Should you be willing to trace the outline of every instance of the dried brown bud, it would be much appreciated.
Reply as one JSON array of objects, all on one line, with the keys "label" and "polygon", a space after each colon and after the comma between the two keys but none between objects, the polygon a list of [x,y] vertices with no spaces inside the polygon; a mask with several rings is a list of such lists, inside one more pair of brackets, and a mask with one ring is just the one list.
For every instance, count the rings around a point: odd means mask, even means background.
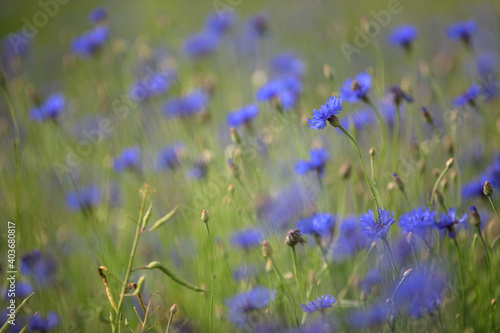
[{"label": "dried brown bud", "polygon": [[302,238],[300,231],[300,229],[292,229],[294,230],[289,230],[286,236],[285,241],[286,244],[292,247],[296,246],[298,243],[303,244],[307,242]]}]

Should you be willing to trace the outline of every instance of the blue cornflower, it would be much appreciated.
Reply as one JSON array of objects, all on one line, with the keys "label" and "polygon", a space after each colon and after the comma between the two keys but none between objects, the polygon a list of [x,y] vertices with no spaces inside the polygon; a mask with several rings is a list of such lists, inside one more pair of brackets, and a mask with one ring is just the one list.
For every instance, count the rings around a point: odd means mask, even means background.
[{"label": "blue cornflower", "polygon": [[477,22],[474,20],[470,20],[464,21],[457,22],[447,28],[447,34],[450,39],[455,40],[462,40],[465,44],[469,44],[472,37],[476,32],[478,27],[477,26]]},{"label": "blue cornflower", "polygon": [[463,223],[467,218],[467,214],[466,213],[460,218],[457,217],[456,208],[450,208],[447,213],[441,213],[439,217],[438,221],[435,222],[435,226],[439,231],[443,231],[444,235],[448,234],[449,238],[455,238],[456,234],[456,227],[459,223]]},{"label": "blue cornflower", "polygon": [[75,38],[72,43],[71,48],[74,53],[81,56],[85,58],[89,57],[95,54],[109,38],[109,26],[100,25],[89,31]]},{"label": "blue cornflower", "polygon": [[389,309],[388,305],[385,303],[378,303],[371,306],[370,308],[362,310],[357,310],[353,313],[349,319],[349,322],[355,329],[360,330],[379,325],[383,323],[387,320],[387,316]]},{"label": "blue cornflower", "polygon": [[246,25],[251,35],[257,37],[261,38],[262,37],[267,33],[268,27],[269,24],[267,15],[261,13],[251,17],[247,20]]},{"label": "blue cornflower", "polygon": [[268,101],[276,104],[280,106],[283,110],[288,111],[294,107],[298,101],[302,90],[302,84],[299,79],[292,76],[288,76],[290,77],[281,78],[273,80],[269,82],[264,86],[260,88],[256,95],[256,99],[261,102]]},{"label": "blue cornflower", "polygon": [[457,107],[463,107],[467,105],[474,106],[476,105],[476,100],[479,96],[481,93],[481,87],[477,84],[473,84],[468,90],[454,100],[454,106]]},{"label": "blue cornflower", "polygon": [[304,218],[297,222],[297,228],[299,228],[302,234],[308,234],[314,236],[319,236],[324,237],[329,235],[335,226],[336,222],[335,217],[328,213],[313,213],[310,218]]},{"label": "blue cornflower", "polygon": [[50,120],[56,120],[62,113],[66,105],[66,100],[63,94],[58,93],[50,95],[43,104],[30,110],[30,117],[35,121],[40,122]]},{"label": "blue cornflower", "polygon": [[142,166],[141,153],[141,149],[138,147],[131,147],[122,150],[121,154],[114,159],[114,167],[115,171],[120,172],[127,170],[135,169],[140,170]]},{"label": "blue cornflower", "polygon": [[317,149],[312,149],[310,152],[310,161],[303,160],[299,161],[296,165],[295,169],[297,173],[301,175],[307,173],[311,171],[315,171],[320,178],[323,178],[325,174],[325,168],[327,163],[329,159],[329,155],[325,148],[319,148]]},{"label": "blue cornflower", "polygon": [[257,104],[253,104],[242,107],[241,109],[232,112],[228,114],[227,119],[228,124],[232,127],[236,127],[240,126],[244,124],[249,124],[259,113],[259,108]]},{"label": "blue cornflower", "polygon": [[368,97],[367,95],[371,87],[371,77],[368,73],[364,72],[356,76],[355,79],[348,79],[344,82],[342,87],[340,89],[340,96],[344,101],[352,103],[361,102],[368,102]]},{"label": "blue cornflower", "polygon": [[160,150],[157,157],[159,167],[163,169],[175,169],[180,163],[180,159],[181,155],[185,152],[186,148],[184,144],[180,143],[175,144],[171,145]]},{"label": "blue cornflower", "polygon": [[308,118],[309,128],[313,130],[314,129],[324,129],[327,125],[328,120],[333,126],[333,120],[336,115],[343,109],[342,103],[342,99],[337,97],[330,97],[326,102],[323,106],[322,104],[320,110],[314,109],[312,116],[312,118]]},{"label": "blue cornflower", "polygon": [[369,212],[361,216],[359,225],[362,233],[372,240],[382,239],[386,237],[389,233],[389,228],[395,221],[393,212],[380,208],[379,207],[379,212],[380,218],[375,218],[373,210],[370,209]]},{"label": "blue cornflower", "polygon": [[43,318],[41,314],[38,312],[33,316],[31,317],[30,324],[30,330],[33,331],[37,331],[46,332],[53,329],[59,325],[60,321],[60,319],[56,312],[52,311],[47,314],[46,318]]},{"label": "blue cornflower", "polygon": [[263,235],[260,229],[247,229],[234,233],[231,239],[232,244],[241,248],[247,250],[253,247],[261,245],[263,239]]},{"label": "blue cornflower", "polygon": [[219,48],[220,40],[219,35],[213,32],[208,32],[204,31],[189,36],[185,41],[183,47],[184,52],[191,58],[195,59],[207,56],[215,52]]},{"label": "blue cornflower", "polygon": [[200,180],[206,178],[208,169],[208,165],[206,160],[202,158],[200,158],[193,166],[188,172],[187,175],[191,180]]},{"label": "blue cornflower", "polygon": [[406,233],[412,232],[421,234],[429,228],[433,227],[435,222],[436,216],[436,212],[420,207],[415,209],[400,216],[398,224],[402,230]]},{"label": "blue cornflower", "polygon": [[407,24],[409,25],[403,25],[396,28],[392,30],[391,34],[389,36],[389,40],[392,45],[397,46],[402,46],[405,50],[409,51],[411,50],[411,46],[413,42],[418,36],[418,29],[413,25]]},{"label": "blue cornflower", "polygon": [[382,275],[381,275],[379,270],[377,269],[373,269],[368,272],[368,273],[362,285],[362,289],[365,295],[368,296],[370,295],[373,288],[375,286],[382,283],[383,282]]},{"label": "blue cornflower", "polygon": [[229,310],[230,321],[242,328],[247,322],[247,315],[254,311],[268,306],[271,300],[274,299],[275,291],[272,291],[262,286],[258,286],[249,291],[238,294],[226,300],[226,304]]},{"label": "blue cornflower", "polygon": [[301,304],[302,309],[303,307],[303,312],[311,313],[333,307],[333,305],[336,301],[335,297],[330,295],[326,294],[313,301],[306,304]]},{"label": "blue cornflower", "polygon": [[202,112],[207,110],[210,101],[208,93],[201,89],[197,89],[182,97],[178,98],[172,98],[166,101],[163,107],[163,112],[169,117],[182,117],[191,116]]},{"label": "blue cornflower", "polygon": [[214,12],[208,15],[206,19],[205,26],[206,31],[212,32],[220,35],[224,34],[234,27],[237,22],[237,16],[235,11],[231,10],[231,11],[218,12]]},{"label": "blue cornflower", "polygon": [[168,72],[149,73],[144,79],[136,81],[132,86],[130,90],[130,95],[133,100],[137,102],[141,102],[146,100],[149,98],[165,94],[175,82],[177,78],[176,73],[172,71],[166,71]]},{"label": "blue cornflower", "polygon": [[108,13],[106,7],[99,7],[95,9],[89,14],[89,21],[92,23],[98,23],[103,21],[107,19],[108,17]]},{"label": "blue cornflower", "polygon": [[362,234],[358,226],[358,218],[354,216],[349,216],[344,218],[339,228],[339,234],[335,242],[331,248],[330,252],[333,259],[341,261],[349,258],[354,255],[358,251],[364,248],[367,244],[367,240],[366,236]]},{"label": "blue cornflower", "polygon": [[68,207],[73,210],[83,210],[92,209],[96,208],[99,204],[101,199],[101,192],[98,186],[94,185],[88,185],[90,186],[83,187],[79,189],[75,192],[69,192],[66,198]]},{"label": "blue cornflower", "polygon": [[341,123],[343,127],[351,129],[354,127],[356,130],[360,130],[366,127],[370,126],[374,124],[376,120],[374,113],[370,110],[361,110],[351,114],[352,120],[350,118],[346,118],[342,119]]},{"label": "blue cornflower", "polygon": [[21,257],[21,261],[20,268],[22,274],[26,276],[30,276],[42,286],[45,286],[51,283],[55,280],[57,273],[57,264],[50,256],[44,255],[38,250],[33,251],[25,254]]},{"label": "blue cornflower", "polygon": [[286,52],[277,55],[272,58],[270,64],[273,75],[281,77],[292,76],[300,78],[305,74],[305,65],[301,59],[293,52]]},{"label": "blue cornflower", "polygon": [[410,314],[413,318],[418,319],[422,319],[425,313],[431,314],[438,309],[441,302],[441,298],[438,293],[434,292],[426,298],[418,296],[413,299],[410,304]]}]

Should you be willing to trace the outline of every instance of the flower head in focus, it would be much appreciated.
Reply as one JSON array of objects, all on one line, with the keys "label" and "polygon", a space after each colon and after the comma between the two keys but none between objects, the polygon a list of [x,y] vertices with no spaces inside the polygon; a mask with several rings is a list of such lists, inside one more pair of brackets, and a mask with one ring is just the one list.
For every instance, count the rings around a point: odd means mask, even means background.
[{"label": "flower head in focus", "polygon": [[311,118],[308,119],[310,129],[324,129],[327,125],[327,121],[332,123],[335,116],[343,109],[342,104],[342,99],[337,97],[331,97],[325,102],[327,103],[321,106],[320,110],[314,110]]}]

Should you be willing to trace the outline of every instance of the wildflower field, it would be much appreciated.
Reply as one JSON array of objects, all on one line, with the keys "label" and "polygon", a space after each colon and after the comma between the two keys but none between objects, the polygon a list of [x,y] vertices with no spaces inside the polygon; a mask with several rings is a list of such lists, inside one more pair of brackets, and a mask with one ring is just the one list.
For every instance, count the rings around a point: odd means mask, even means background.
[{"label": "wildflower field", "polygon": [[204,1],[75,1],[65,0],[0,1],[0,277],[0,332],[500,332],[499,291],[500,239],[500,1],[413,1],[409,0],[367,1],[272,1],[226,0]]}]

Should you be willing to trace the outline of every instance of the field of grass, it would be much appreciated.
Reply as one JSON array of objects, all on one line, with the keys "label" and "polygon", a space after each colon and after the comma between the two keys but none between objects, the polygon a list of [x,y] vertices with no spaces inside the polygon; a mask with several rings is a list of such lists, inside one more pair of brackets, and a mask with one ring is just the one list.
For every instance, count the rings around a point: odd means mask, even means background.
[{"label": "field of grass", "polygon": [[247,0],[183,1],[96,1],[42,0],[38,2],[0,1],[0,217],[0,332],[472,332],[500,332],[500,311],[496,303],[500,290],[500,213],[500,1],[319,1],[251,1]]}]

